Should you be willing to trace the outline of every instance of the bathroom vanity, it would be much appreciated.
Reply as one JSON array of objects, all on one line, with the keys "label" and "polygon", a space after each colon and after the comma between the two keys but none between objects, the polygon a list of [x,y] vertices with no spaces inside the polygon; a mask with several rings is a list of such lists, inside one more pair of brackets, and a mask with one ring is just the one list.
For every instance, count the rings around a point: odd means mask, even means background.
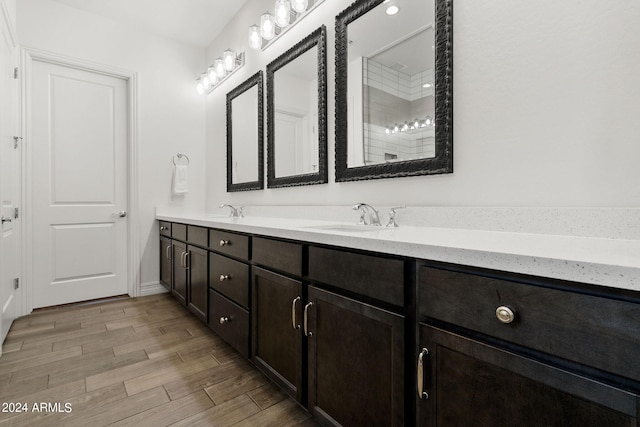
[{"label": "bathroom vanity", "polygon": [[[570,237],[522,235],[461,230],[372,227],[275,218],[233,218],[157,214],[160,225],[161,281],[175,297],[325,425],[366,426],[535,425],[640,426],[640,299],[637,267],[624,265],[625,253],[638,251],[637,242],[575,238],[568,247]],[[584,257],[583,261],[563,257],[561,246]],[[546,250],[555,257],[540,257]]]}]

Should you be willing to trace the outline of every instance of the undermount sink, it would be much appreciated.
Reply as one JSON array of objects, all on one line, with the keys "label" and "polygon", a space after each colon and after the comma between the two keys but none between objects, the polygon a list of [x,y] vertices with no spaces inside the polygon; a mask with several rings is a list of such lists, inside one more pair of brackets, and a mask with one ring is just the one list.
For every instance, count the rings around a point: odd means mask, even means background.
[{"label": "undermount sink", "polygon": [[340,224],[331,224],[327,225],[307,226],[302,228],[321,230],[328,231],[333,231],[351,233],[363,233],[372,232],[387,231],[392,229],[378,226],[358,225]]}]

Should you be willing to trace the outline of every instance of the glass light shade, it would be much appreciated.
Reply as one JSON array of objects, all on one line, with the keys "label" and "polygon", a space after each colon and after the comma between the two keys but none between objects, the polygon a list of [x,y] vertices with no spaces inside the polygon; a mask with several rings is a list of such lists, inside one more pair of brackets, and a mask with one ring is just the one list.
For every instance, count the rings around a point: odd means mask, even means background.
[{"label": "glass light shade", "polygon": [[292,0],[291,3],[293,10],[298,13],[303,13],[301,12],[307,11],[306,10],[308,6],[308,0]]},{"label": "glass light shade", "polygon": [[226,70],[222,58],[215,59],[214,66],[217,74],[219,78],[220,79],[221,79],[225,76],[226,72]]},{"label": "glass light shade", "polygon": [[223,57],[224,67],[226,71],[230,72],[234,70],[236,65],[236,52],[230,49],[228,49],[223,52]]},{"label": "glass light shade", "polygon": [[275,18],[268,12],[267,12],[261,16],[261,36],[266,40],[270,40],[274,38],[275,34]]},{"label": "glass light shade", "polygon": [[276,0],[275,7],[275,19],[276,23],[279,27],[283,28],[289,25],[290,20],[291,4],[289,0]]},{"label": "glass light shade", "polygon": [[212,86],[214,86],[218,83],[219,79],[219,78],[216,71],[214,66],[210,66],[207,71],[207,75],[210,82]]},{"label": "glass light shade", "polygon": [[204,94],[204,89],[202,81],[199,79],[197,80],[196,89],[197,93],[200,95]]},{"label": "glass light shade", "polygon": [[249,47],[256,50],[261,48],[262,42],[262,38],[260,34],[260,30],[258,26],[256,25],[252,25],[249,29]]},{"label": "glass light shade", "polygon": [[210,89],[212,85],[211,86],[211,82],[209,79],[207,74],[205,73],[203,73],[201,77],[201,81],[203,85],[203,89],[206,91]]}]

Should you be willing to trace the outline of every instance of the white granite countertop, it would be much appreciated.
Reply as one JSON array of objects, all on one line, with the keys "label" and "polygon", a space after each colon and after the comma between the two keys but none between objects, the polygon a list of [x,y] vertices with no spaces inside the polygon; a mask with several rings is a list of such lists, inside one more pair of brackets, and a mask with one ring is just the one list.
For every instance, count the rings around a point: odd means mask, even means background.
[{"label": "white granite countertop", "polygon": [[179,214],[157,211],[156,219],[200,226],[336,246],[430,260],[446,262],[573,281],[621,289],[640,291],[640,240],[635,240],[512,232],[433,227],[401,226],[397,228],[358,226],[353,223],[285,218],[259,217],[232,218],[209,214]]}]

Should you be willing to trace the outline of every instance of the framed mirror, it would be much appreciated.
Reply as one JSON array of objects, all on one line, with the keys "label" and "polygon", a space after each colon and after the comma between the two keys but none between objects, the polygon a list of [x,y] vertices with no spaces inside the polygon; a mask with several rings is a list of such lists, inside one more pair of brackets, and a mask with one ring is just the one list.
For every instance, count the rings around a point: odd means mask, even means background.
[{"label": "framed mirror", "polygon": [[263,124],[263,72],[259,71],[227,94],[226,108],[227,128],[227,192],[255,190],[264,188]]},{"label": "framed mirror", "polygon": [[267,65],[267,112],[268,122],[267,145],[268,156],[267,173],[267,188],[273,188],[326,183],[328,179],[327,170],[327,149],[326,100],[327,96],[326,81],[326,29],[323,25],[279,57]]},{"label": "framed mirror", "polygon": [[452,45],[452,0],[358,0],[336,16],[336,181],[345,181],[449,173],[453,172]]}]

